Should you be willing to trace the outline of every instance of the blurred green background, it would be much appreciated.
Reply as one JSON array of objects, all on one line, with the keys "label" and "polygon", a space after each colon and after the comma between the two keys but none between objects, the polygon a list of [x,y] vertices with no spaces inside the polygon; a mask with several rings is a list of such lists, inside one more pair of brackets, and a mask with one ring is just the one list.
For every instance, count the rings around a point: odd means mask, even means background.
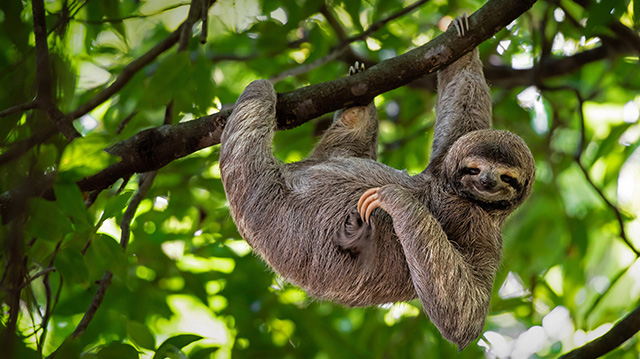
[{"label": "blurred green background", "polygon": [[[135,211],[129,245],[124,253],[119,244],[124,213],[139,185],[136,177],[101,192],[89,208],[75,181],[98,172],[117,160],[102,151],[108,146],[163,123],[166,104],[173,100],[173,122],[188,121],[229,107],[249,82],[259,78],[277,78],[276,91],[283,92],[345,76],[354,58],[371,65],[426,43],[442,32],[438,27],[441,18],[476,11],[484,2],[472,0],[433,0],[385,24],[365,39],[356,41],[329,61],[322,60],[376,22],[383,21],[412,3],[400,0],[297,0],[283,1],[216,1],[209,10],[205,45],[199,42],[203,23],[197,22],[185,51],[167,50],[132,77],[126,86],[73,124],[84,137],[69,142],[59,135],[32,142],[49,121],[41,111],[17,112],[0,119],[0,157],[27,143],[28,150],[0,164],[0,189],[4,196],[32,176],[55,173],[55,201],[31,197],[20,220],[0,227],[1,256],[0,289],[2,346],[13,340],[14,358],[41,358],[56,352],[58,358],[451,358],[553,358],[598,336],[638,305],[640,296],[640,220],[640,157],[639,144],[640,71],[632,43],[639,40],[640,0],[601,1],[597,4],[567,0],[539,0],[531,10],[479,46],[494,101],[494,127],[515,132],[527,141],[536,159],[537,179],[531,197],[504,226],[504,262],[495,282],[491,311],[482,337],[459,354],[426,318],[418,301],[354,310],[312,299],[271,272],[239,235],[231,219],[220,180],[217,145],[176,160],[159,170],[150,190]],[[74,110],[120,77],[124,67],[174,32],[187,16],[191,2],[173,0],[49,0],[45,3],[54,100],[64,114]],[[428,163],[436,99],[433,76],[376,97],[380,120],[379,161],[414,173],[422,171]],[[36,90],[33,15],[30,0],[0,3],[0,111],[33,100]],[[275,155],[288,162],[305,158],[330,118],[330,114],[302,126],[276,134]],[[103,301],[85,332],[73,341],[70,336],[83,316],[107,268],[114,274]],[[11,320],[12,267],[24,270],[14,336],[7,332]],[[639,358],[640,344],[635,337],[610,354],[610,358]],[[12,258],[10,244],[15,235],[21,237],[18,259]],[[295,68],[295,76],[278,76]]]}]

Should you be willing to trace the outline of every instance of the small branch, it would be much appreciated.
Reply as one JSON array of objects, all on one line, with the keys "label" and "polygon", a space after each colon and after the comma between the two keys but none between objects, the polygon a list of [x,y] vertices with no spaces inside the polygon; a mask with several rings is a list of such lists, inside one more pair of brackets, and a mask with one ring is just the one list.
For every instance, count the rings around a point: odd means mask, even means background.
[{"label": "small branch", "polygon": [[[61,239],[57,244],[49,262],[49,267],[35,275],[31,280],[35,279],[39,275],[44,273],[45,276],[43,280],[43,284],[45,289],[45,295],[46,299],[44,311],[44,316],[43,314],[41,324],[40,326],[42,330],[38,344],[38,351],[41,358],[44,347],[45,340],[48,333],[48,324],[53,310],[52,299],[52,294],[49,274],[51,271],[55,271],[55,267],[53,267],[54,261],[61,246],[63,241]],[[60,283],[58,295],[62,286]],[[57,297],[56,300],[57,303]]]},{"label": "small branch", "polygon": [[151,187],[157,174],[157,171],[152,171],[142,174],[140,177],[138,190],[133,197],[124,214],[121,224],[121,245],[124,251],[127,248],[130,237],[130,225],[137,209]]},{"label": "small branch", "polygon": [[543,86],[541,89],[553,91],[566,90],[574,92],[578,101],[578,111],[580,122],[580,138],[574,156],[574,160],[579,167],[588,183],[596,192],[603,201],[611,210],[615,215],[620,231],[619,236],[628,247],[633,251],[637,258],[640,257],[640,252],[629,240],[626,234],[624,221],[620,209],[610,201],[600,188],[594,183],[588,171],[584,166],[581,161],[586,140],[584,110],[584,99],[578,89],[570,86],[547,87]]},{"label": "small branch", "polygon": [[126,125],[133,119],[138,112],[138,111],[133,110],[130,114],[125,117],[119,125],[115,133],[118,134],[120,134],[123,130]]},{"label": "small branch", "polygon": [[6,264],[4,270],[6,277],[2,281],[6,280],[3,290],[7,292],[4,299],[9,309],[8,315],[5,320],[6,327],[2,339],[3,343],[2,354],[9,358],[13,357],[14,344],[16,340],[16,332],[20,310],[20,299],[26,272],[23,251],[23,222],[24,216],[23,214],[21,220],[17,220],[12,223],[8,231],[8,235],[5,241]]},{"label": "small branch", "polygon": [[22,284],[21,289],[22,289],[30,284],[36,279],[40,277],[50,273],[51,272],[55,272],[56,268],[52,266],[47,268],[46,268],[41,271],[30,277]]},{"label": "small branch", "polygon": [[44,4],[43,0],[32,0],[34,31],[36,46],[36,71],[37,91],[38,95],[36,100],[38,107],[42,109],[56,126],[61,133],[70,141],[81,136],[75,129],[71,123],[67,121],[64,115],[56,105],[53,100],[52,93],[53,86],[51,76],[48,48],[46,22]]},{"label": "small branch", "polygon": [[202,44],[206,44],[206,42],[208,34],[208,11],[210,6],[209,3],[210,0],[202,0],[202,12],[201,16],[202,16],[201,22],[202,26],[200,39],[200,43]]},{"label": "small branch", "polygon": [[11,147],[3,153],[0,154],[0,165],[8,163],[20,157],[25,153],[35,146],[44,142],[51,137],[57,133],[55,126],[51,124],[47,124],[46,128],[41,129],[32,136],[24,140],[13,143]]},{"label": "small branch", "polygon": [[[624,25],[619,20],[612,16],[609,16],[609,20],[608,27],[618,36],[620,40],[627,42],[635,51],[640,56],[640,36],[638,36],[638,33]],[[574,2],[590,12],[590,6],[594,3],[589,0],[574,0]]]},{"label": "small branch", "polygon": [[347,52],[351,50],[350,46],[353,42],[365,39],[373,33],[381,28],[389,22],[399,17],[411,12],[430,0],[420,0],[387,17],[374,23],[365,31],[357,35],[347,38],[345,33],[338,21],[329,10],[326,5],[322,5],[321,12],[327,21],[335,31],[339,41],[339,45],[332,51],[328,54],[308,64],[305,64],[285,71],[269,78],[269,82],[275,83],[279,82],[290,76],[297,76],[308,72],[338,58]]},{"label": "small branch", "polygon": [[340,43],[344,43],[347,42],[347,37],[345,32],[337,18],[335,17],[324,1],[320,8],[320,12],[334,31]]},{"label": "small branch", "polygon": [[125,16],[120,18],[114,19],[89,20],[85,20],[77,19],[75,20],[87,24],[94,24],[98,25],[108,23],[121,23],[126,20],[133,19],[141,19],[158,15],[170,10],[185,6],[189,6],[191,3],[178,3],[164,8],[155,12],[147,14],[140,14]]},{"label": "small branch", "polygon": [[86,312],[74,331],[70,336],[73,339],[75,339],[82,335],[88,326],[103,301],[104,297],[113,277],[112,271],[107,270],[100,281],[98,288]]},{"label": "small branch", "polygon": [[[140,178],[139,186],[138,190],[125,210],[121,224],[121,237],[120,244],[125,251],[129,243],[130,233],[130,224],[139,205],[151,186],[156,175],[157,171],[147,173],[143,174]],[[72,334],[70,338],[75,339],[82,335],[95,315],[103,300],[107,290],[111,283],[113,276],[112,272],[107,270],[101,280],[97,290],[88,308],[80,322]]]},{"label": "small branch", "polygon": [[81,105],[76,109],[68,114],[68,118],[73,119],[77,119],[91,111],[122,89],[131,79],[139,71],[154,60],[161,54],[166,51],[178,42],[179,37],[182,27],[186,25],[186,20],[180,27],[140,57],[134,60],[124,67],[113,83],[95,95],[92,99]]},{"label": "small branch", "polygon": [[638,307],[618,322],[606,333],[600,337],[560,357],[562,359],[584,359],[597,358],[617,348],[634,335],[640,330],[640,307]]},{"label": "small branch", "polygon": [[380,20],[370,25],[369,28],[360,34],[350,37],[345,41],[352,42],[365,39],[375,32],[382,28],[388,23],[400,17],[410,13],[419,7],[427,3],[430,0],[419,0],[386,18]]},{"label": "small branch", "polygon": [[37,108],[37,103],[34,101],[30,101],[32,102],[29,102],[14,106],[2,111],[0,111],[0,118],[2,118],[13,114],[16,113],[24,112],[32,109]]},{"label": "small branch", "polygon": [[585,313],[585,318],[588,318],[595,309],[599,304],[603,298],[607,295],[623,276],[630,270],[632,266],[636,263],[637,259],[627,267],[622,270],[611,280],[609,285],[605,291],[599,295],[589,308]]}]

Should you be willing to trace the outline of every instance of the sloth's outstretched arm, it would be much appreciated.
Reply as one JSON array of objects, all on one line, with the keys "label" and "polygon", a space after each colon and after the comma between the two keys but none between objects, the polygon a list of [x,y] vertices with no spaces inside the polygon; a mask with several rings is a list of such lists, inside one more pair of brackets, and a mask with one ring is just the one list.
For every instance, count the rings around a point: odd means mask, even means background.
[{"label": "sloth's outstretched arm", "polygon": [[[483,74],[483,67],[479,57],[479,49],[475,48],[438,73],[438,100],[436,110],[436,119],[430,164],[429,168],[438,172],[449,148],[459,138],[470,131],[491,128],[492,107],[490,91]],[[457,31],[459,36],[464,36],[469,29],[468,20],[465,15],[453,20],[449,31]]]},{"label": "sloth's outstretched arm", "polygon": [[247,86],[239,98],[223,131],[221,139],[220,161],[221,177],[233,217],[241,233],[252,245],[260,247],[261,243],[255,243],[256,238],[268,237],[264,228],[269,228],[271,216],[264,213],[272,213],[277,206],[282,204],[283,196],[284,177],[282,171],[282,163],[273,155],[272,144],[276,127],[275,108],[277,97],[272,85],[267,80],[256,80]]},{"label": "sloth's outstretched arm", "polygon": [[[427,314],[440,331],[444,337],[458,345],[461,350],[481,334],[488,310],[493,280],[498,264],[494,263],[484,266],[471,265],[475,258],[465,257],[449,240],[438,222],[424,205],[409,192],[397,185],[387,185],[382,187],[370,189],[363,194],[358,204],[358,210],[367,222],[373,209],[380,207],[392,217],[394,229],[402,246],[414,286]],[[481,261],[487,263],[486,258]]]}]

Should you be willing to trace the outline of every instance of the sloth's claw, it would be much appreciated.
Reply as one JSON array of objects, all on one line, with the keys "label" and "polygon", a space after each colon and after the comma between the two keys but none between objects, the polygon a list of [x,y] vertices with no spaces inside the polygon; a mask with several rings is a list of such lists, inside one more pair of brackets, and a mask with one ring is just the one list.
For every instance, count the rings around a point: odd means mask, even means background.
[{"label": "sloth's claw", "polygon": [[374,209],[380,207],[381,201],[380,203],[378,191],[381,188],[377,187],[368,190],[361,196],[358,202],[357,208],[361,218],[368,224],[369,224],[370,215]]},{"label": "sloth's claw", "polygon": [[349,73],[350,76],[354,75],[365,70],[365,64],[363,63],[359,63],[359,61],[356,61],[354,65],[350,66]]},{"label": "sloth's claw", "polygon": [[463,13],[462,15],[453,19],[451,25],[449,26],[454,26],[456,30],[459,37],[461,37],[465,35],[469,30],[469,22],[466,13]]}]

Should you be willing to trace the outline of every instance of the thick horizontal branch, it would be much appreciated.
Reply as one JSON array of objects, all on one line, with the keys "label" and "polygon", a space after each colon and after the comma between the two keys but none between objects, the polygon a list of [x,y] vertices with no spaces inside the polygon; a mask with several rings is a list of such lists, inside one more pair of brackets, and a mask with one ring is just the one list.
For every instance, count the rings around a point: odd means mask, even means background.
[{"label": "thick horizontal branch", "polygon": [[[277,113],[279,129],[290,129],[322,115],[355,104],[366,104],[376,96],[407,84],[425,75],[435,72],[453,62],[458,58],[492,36],[531,7],[536,0],[491,0],[468,18],[472,31],[463,37],[459,37],[453,28],[424,45],[402,55],[384,61],[356,75],[309,86],[290,92],[278,94]],[[144,172],[160,168],[174,160],[206,147],[219,143],[222,130],[231,111],[223,111],[214,115],[207,116],[188,122],[165,126],[140,132],[134,136],[117,144],[108,150],[109,153],[122,157],[122,161],[96,174],[79,182],[81,189],[86,191],[106,188],[111,185],[119,178],[138,172]]]},{"label": "thick horizontal branch", "polygon": [[577,348],[559,358],[561,359],[584,359],[597,358],[609,352],[618,347],[634,335],[640,330],[640,307],[638,307],[617,323],[606,333],[581,347]]}]

